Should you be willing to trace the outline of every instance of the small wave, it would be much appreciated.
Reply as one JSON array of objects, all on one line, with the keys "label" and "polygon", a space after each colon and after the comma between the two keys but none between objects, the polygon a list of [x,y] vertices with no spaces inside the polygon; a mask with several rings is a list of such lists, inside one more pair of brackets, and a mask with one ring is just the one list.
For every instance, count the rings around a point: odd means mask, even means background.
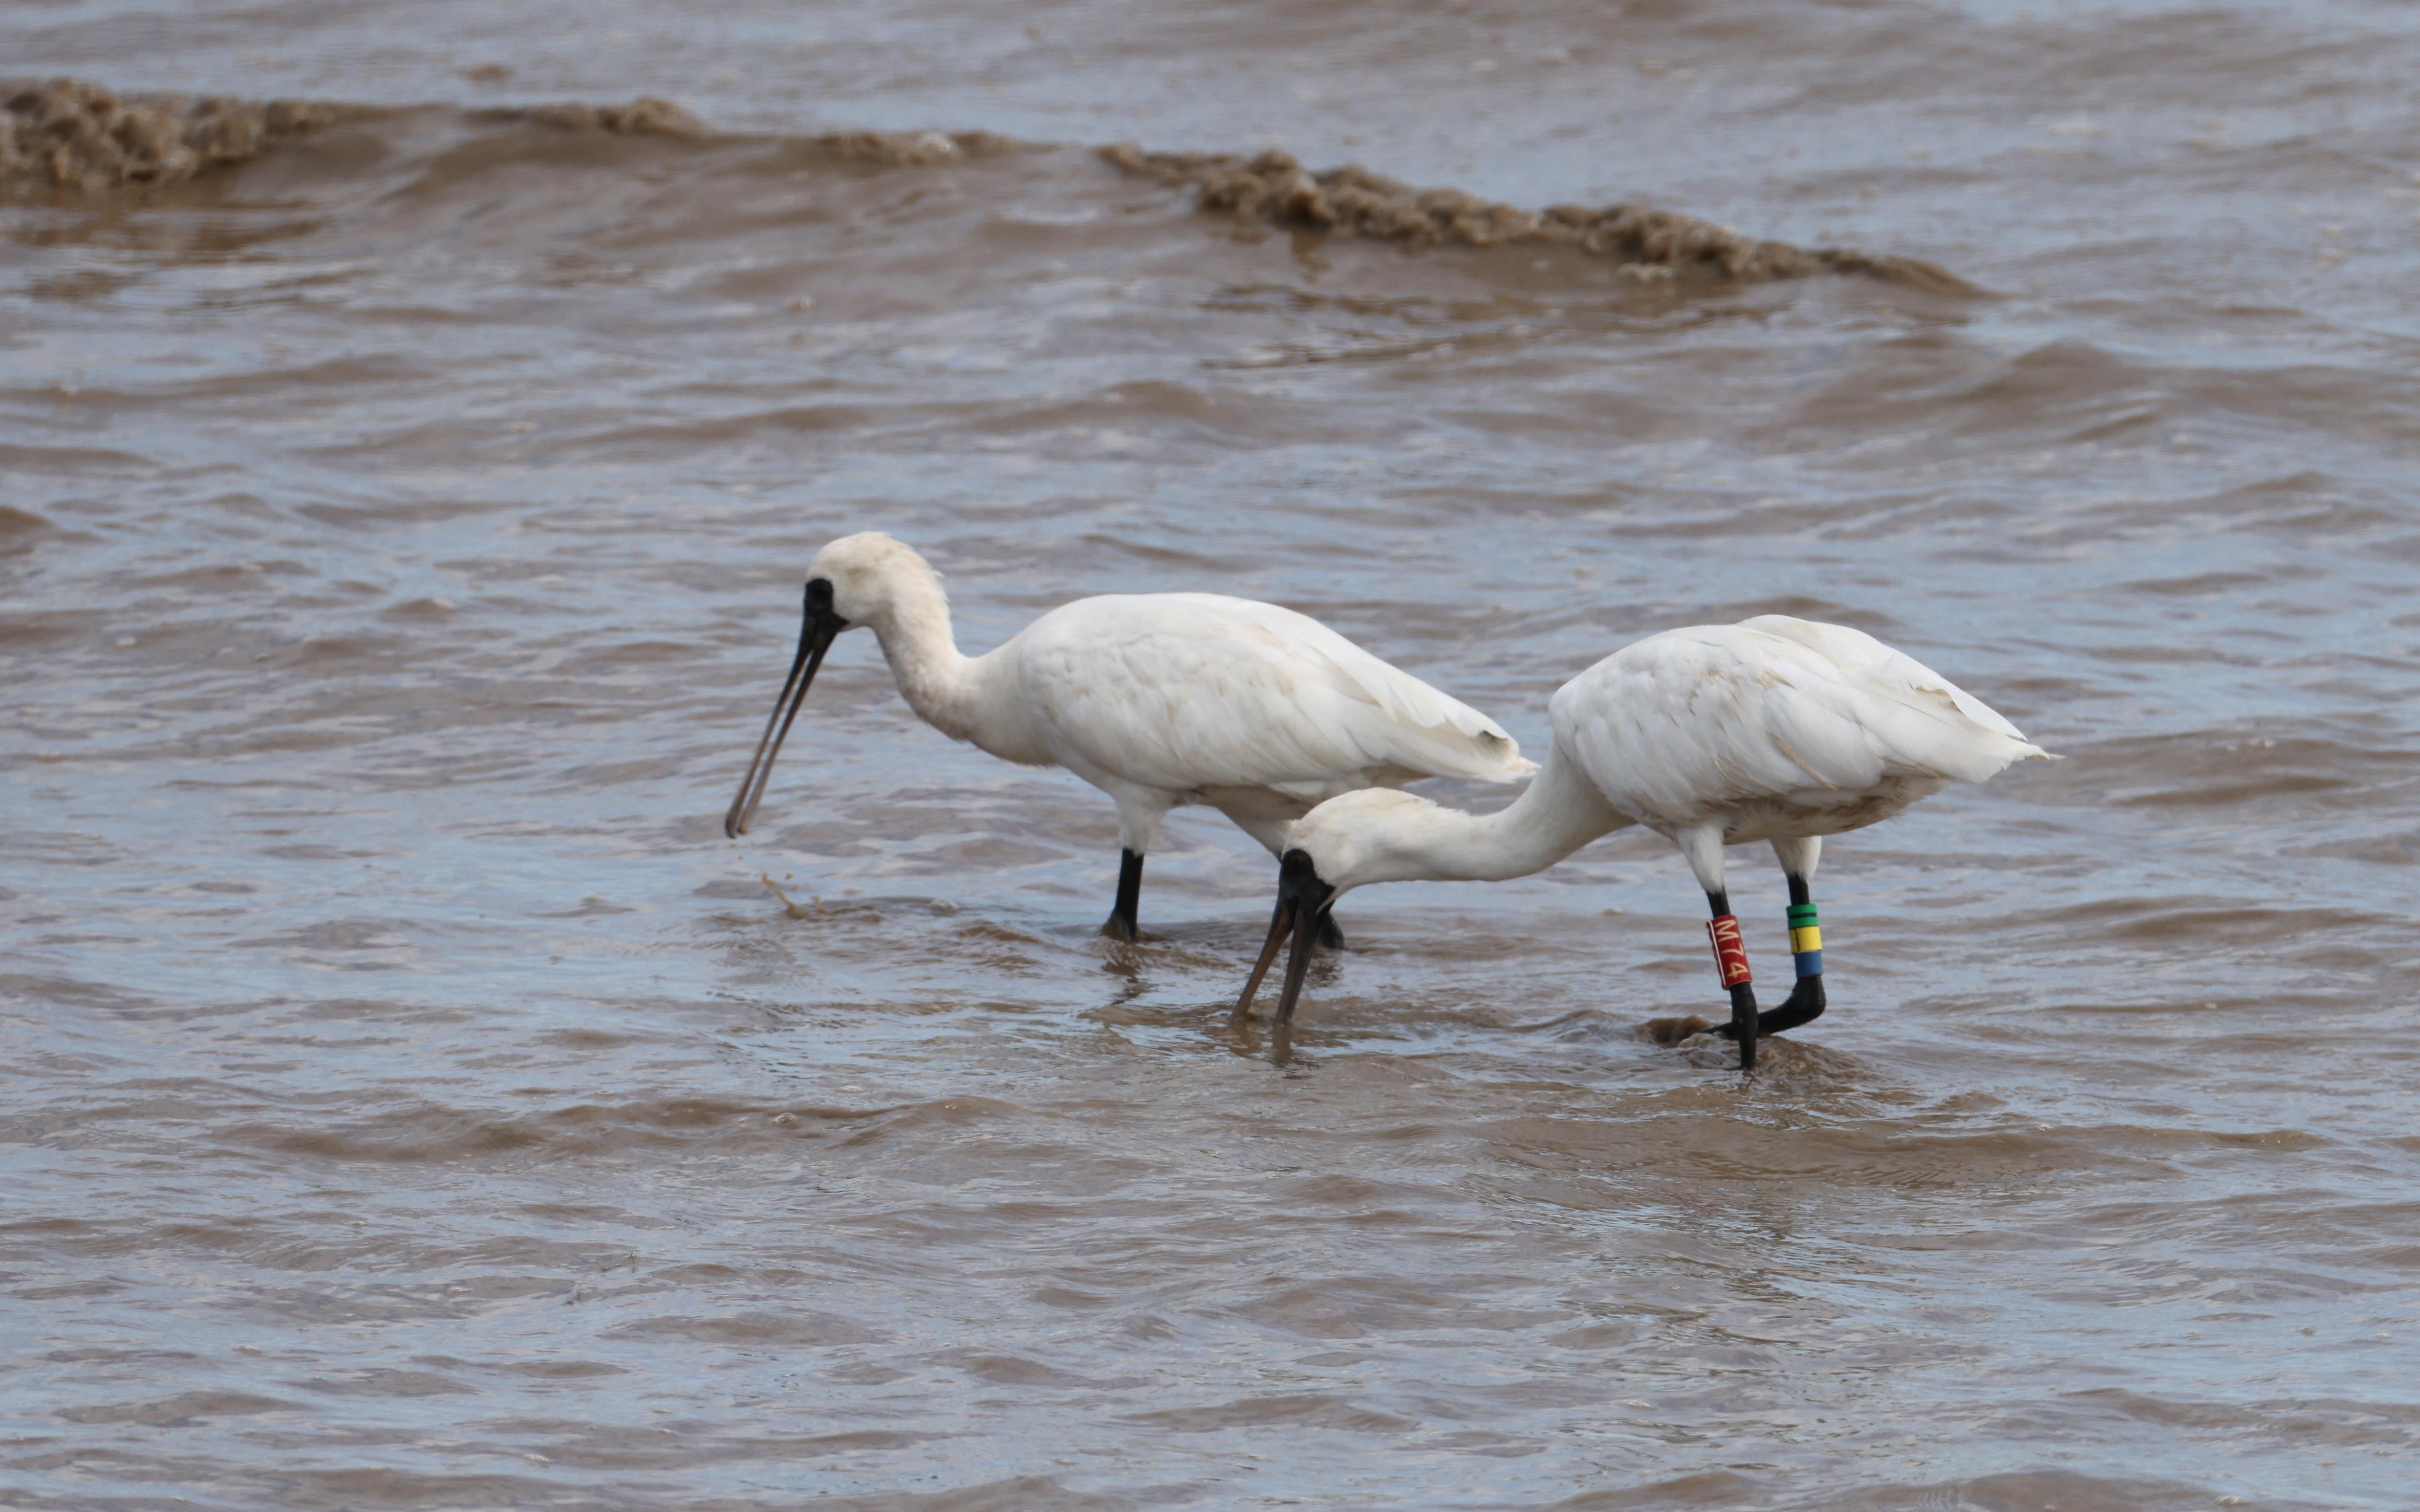
[{"label": "small wave", "polygon": [[27,182],[86,192],[132,184],[170,184],[185,181],[212,169],[249,161],[283,142],[327,124],[341,113],[333,106],[293,101],[251,102],[222,97],[187,98],[168,96],[121,98],[102,86],[62,79],[11,89],[0,116],[0,185]]},{"label": "small wave", "polygon": [[1354,165],[1313,173],[1282,150],[1247,158],[1226,154],[1147,152],[1129,144],[1100,149],[1105,160],[1126,172],[1193,189],[1201,209],[1287,227],[1418,246],[1558,245],[1616,261],[1641,280],[1706,275],[1732,282],[1766,282],[1827,273],[1859,274],[1939,292],[1973,293],[1973,287],[1939,267],[1920,260],[1834,249],[1803,249],[1782,242],[1751,239],[1702,219],[1631,205],[1594,208],[1562,205],[1534,212],[1450,189],[1419,190]]},{"label": "small wave", "polygon": [[[363,107],[289,100],[256,102],[219,96],[119,95],[104,86],[70,78],[37,84],[0,84],[0,188],[31,186],[93,193],[122,188],[178,184],[256,159],[272,148],[338,121],[359,121],[392,113]],[[561,103],[473,110],[462,114],[472,122],[544,127],[569,133],[714,142],[777,141],[856,163],[901,167],[954,164],[1016,148],[1020,145],[987,132],[850,131],[777,139],[754,139],[718,132],[683,107],[659,98],[644,97],[626,104]]]},{"label": "small wave", "polygon": [[502,124],[535,124],[571,132],[593,132],[629,136],[662,136],[724,144],[766,146],[799,149],[853,163],[881,167],[923,167],[957,164],[1022,148],[1026,145],[985,131],[947,132],[938,131],[855,131],[767,137],[718,132],[679,106],[659,99],[644,98],[626,106],[560,104],[475,111],[473,119]]},{"label": "small wave", "polygon": [[[34,537],[51,532],[57,528],[47,518],[39,515],[0,503],[0,554],[9,554],[28,548]],[[9,449],[0,447],[0,454]]]},{"label": "small wave", "polygon": [[[1630,204],[1599,208],[1561,205],[1532,211],[1450,189],[1417,189],[1353,165],[1313,173],[1286,153],[1148,152],[1130,144],[1097,148],[1099,157],[1122,171],[1188,190],[1201,210],[1300,231],[1427,248],[1559,247],[1609,261],[1638,282],[1760,283],[1825,274],[1861,275],[1939,293],[1973,293],[1973,287],[1932,263],[1835,248],[1810,249],[1747,237],[1708,221]],[[119,96],[99,85],[62,79],[15,89],[0,113],[0,189],[28,185],[91,193],[125,187],[174,184],[252,161],[285,143],[341,120],[361,123],[398,113],[315,102],[252,102],[223,97]],[[789,136],[720,133],[677,103],[644,97],[625,105],[566,103],[461,111],[464,121],[603,137],[660,138],[713,146],[766,148],[794,163],[800,153],[877,169],[955,166],[1042,148],[982,131],[853,131]]]},{"label": "small wave", "polygon": [[573,131],[597,131],[624,135],[652,135],[702,139],[713,134],[705,123],[680,106],[654,97],[643,97],[628,105],[603,106],[575,103],[476,112],[480,118],[508,122],[530,121]]}]

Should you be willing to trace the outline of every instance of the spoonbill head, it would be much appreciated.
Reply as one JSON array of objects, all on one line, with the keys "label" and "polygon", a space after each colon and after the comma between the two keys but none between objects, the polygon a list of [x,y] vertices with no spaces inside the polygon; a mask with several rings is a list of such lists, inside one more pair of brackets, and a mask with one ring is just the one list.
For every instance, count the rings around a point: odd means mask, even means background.
[{"label": "spoonbill head", "polygon": [[724,821],[725,836],[735,839],[748,831],[777,758],[828,650],[842,632],[896,611],[900,581],[921,568],[928,578],[936,575],[910,548],[879,532],[859,532],[828,544],[810,563],[804,587],[801,626],[797,650],[779,696]]},{"label": "spoonbill head", "polygon": [[[1374,882],[1422,880],[1432,875],[1423,852],[1435,830],[1450,825],[1454,812],[1418,795],[1390,789],[1366,789],[1340,795],[1322,804],[1288,829],[1280,863],[1277,903],[1266,939],[1239,1002],[1239,1012],[1249,1004],[1284,943],[1316,938],[1335,903],[1349,890]],[[1278,1016],[1280,1023],[1290,1021],[1312,953],[1298,943],[1289,957]]]}]

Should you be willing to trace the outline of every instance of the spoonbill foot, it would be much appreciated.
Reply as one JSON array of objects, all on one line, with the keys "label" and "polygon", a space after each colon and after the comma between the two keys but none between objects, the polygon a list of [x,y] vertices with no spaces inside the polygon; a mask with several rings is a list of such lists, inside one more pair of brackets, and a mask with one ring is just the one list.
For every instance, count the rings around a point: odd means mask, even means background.
[{"label": "spoonbill foot", "polygon": [[[1780,1005],[1757,1014],[1757,1035],[1762,1037],[1799,1027],[1813,1021],[1824,1012],[1826,1001],[1822,977],[1800,978],[1790,996]],[[1727,1023],[1714,1027],[1711,1032],[1727,1039],[1736,1039],[1735,1026]]]}]

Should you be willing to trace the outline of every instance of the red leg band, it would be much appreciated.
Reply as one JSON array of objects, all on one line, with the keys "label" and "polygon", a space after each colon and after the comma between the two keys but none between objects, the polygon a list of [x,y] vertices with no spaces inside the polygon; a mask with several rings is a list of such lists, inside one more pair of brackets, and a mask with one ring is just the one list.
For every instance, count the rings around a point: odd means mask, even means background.
[{"label": "red leg band", "polygon": [[1722,984],[1726,989],[1752,981],[1739,922],[1734,915],[1725,914],[1710,919],[1707,926]]}]

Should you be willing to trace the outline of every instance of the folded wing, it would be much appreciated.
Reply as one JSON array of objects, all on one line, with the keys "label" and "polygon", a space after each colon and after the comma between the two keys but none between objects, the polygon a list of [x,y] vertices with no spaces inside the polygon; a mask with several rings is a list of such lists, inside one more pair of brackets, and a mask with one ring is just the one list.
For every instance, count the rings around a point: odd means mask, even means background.
[{"label": "folded wing", "polygon": [[1128,781],[1176,791],[1218,786],[1267,787],[1312,799],[1356,785],[1449,776],[1508,782],[1535,769],[1497,722],[1363,650],[1314,620],[1277,606],[1211,594],[1153,594],[1084,599],[1046,615],[1017,639],[1026,694],[1062,756]]},{"label": "folded wing", "polygon": [[1769,615],[1739,625],[1693,627],[1651,637],[1606,658],[1558,691],[1550,711],[1608,797],[1638,818],[1683,825],[1724,806],[1760,797],[1866,791],[1888,777],[1931,777],[1980,782],[2017,760],[2044,755],[2004,717],[1914,659],[1847,627]]}]

